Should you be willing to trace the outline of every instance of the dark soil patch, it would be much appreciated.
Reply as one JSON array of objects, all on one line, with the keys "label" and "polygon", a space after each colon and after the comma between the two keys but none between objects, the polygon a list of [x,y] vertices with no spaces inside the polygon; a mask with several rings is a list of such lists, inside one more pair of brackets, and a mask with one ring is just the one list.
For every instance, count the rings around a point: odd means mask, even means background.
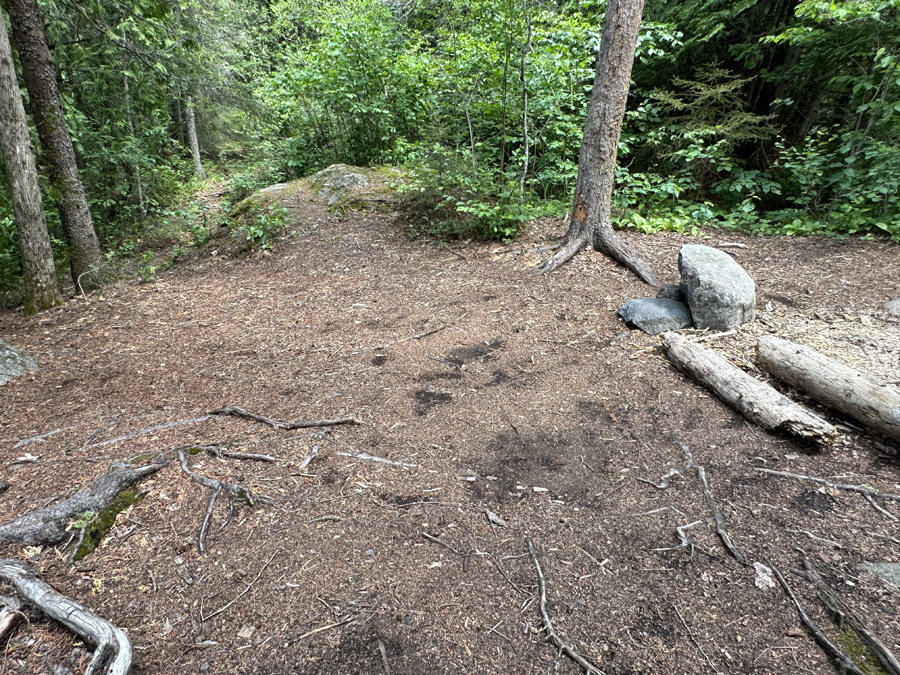
[{"label": "dark soil patch", "polygon": [[[736,545],[750,561],[799,568],[805,554],[886,645],[900,650],[900,595],[859,566],[865,562],[898,562],[898,526],[857,495],[757,472],[763,466],[900,492],[897,460],[884,453],[893,446],[849,427],[836,446],[820,452],[753,427],[668,365],[658,339],[625,329],[614,312],[624,300],[654,293],[601,254],[586,251],[558,273],[537,277],[527,248],[560,233],[557,226],[536,223],[515,248],[473,243],[453,252],[429,240],[410,241],[388,215],[350,213],[340,222],[301,189],[286,202],[295,223],[271,251],[233,260],[214,247],[181,261],[154,284],[121,284],[28,320],[16,312],[0,314],[0,336],[40,360],[40,370],[0,388],[0,478],[12,485],[0,498],[0,520],[66,497],[89,483],[113,461],[186,443],[222,443],[277,457],[275,465],[195,456],[193,470],[244,485],[276,504],[230,507],[219,499],[204,559],[194,543],[209,493],[171,466],[144,483],[145,499],[124,512],[96,550],[74,567],[52,548],[4,546],[3,555],[28,558],[52,585],[126,628],[136,647],[135,673],[384,673],[380,642],[392,673],[575,673],[579,670],[545,641],[535,600],[536,577],[523,540],[532,536],[546,574],[551,615],[560,634],[607,673],[707,673],[717,671],[741,673],[828,673],[832,668],[778,588],[757,587],[755,570],[729,558],[711,527],[701,523],[689,531],[698,548],[677,550],[676,527],[708,518],[699,484],[671,437],[676,432],[703,465]],[[752,373],[754,336],[771,331],[831,352],[891,382],[900,381],[894,338],[900,327],[881,307],[897,294],[898,247],[886,243],[750,237],[712,232],[703,243],[724,244],[759,283],[759,321],[706,342]],[[81,672],[87,662],[71,634],[32,613],[8,642],[4,668],[16,673]],[[244,419],[203,415],[228,404],[287,421],[357,415],[365,424],[322,430],[278,430]],[[628,235],[666,282],[675,280],[677,251],[688,237]],[[809,613],[834,637],[838,633],[807,582],[791,578]],[[668,490],[655,485],[674,468]]]}]

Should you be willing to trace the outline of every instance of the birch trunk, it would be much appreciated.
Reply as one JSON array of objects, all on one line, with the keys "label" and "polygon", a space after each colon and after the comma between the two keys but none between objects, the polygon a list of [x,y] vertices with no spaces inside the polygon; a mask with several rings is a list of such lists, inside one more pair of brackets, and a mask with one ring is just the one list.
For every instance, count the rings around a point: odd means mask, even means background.
[{"label": "birch trunk", "polygon": [[200,179],[205,179],[205,173],[201,161],[199,145],[198,141],[192,97],[187,96],[185,103],[187,122],[187,133],[189,145],[192,153],[195,168],[195,172]]}]

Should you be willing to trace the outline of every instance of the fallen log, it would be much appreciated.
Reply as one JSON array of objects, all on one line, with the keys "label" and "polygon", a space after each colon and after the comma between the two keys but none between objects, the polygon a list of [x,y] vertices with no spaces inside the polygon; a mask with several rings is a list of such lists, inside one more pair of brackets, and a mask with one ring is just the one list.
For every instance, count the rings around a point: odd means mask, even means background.
[{"label": "fallen log", "polygon": [[763,336],[758,340],[757,353],[757,363],[774,376],[858,420],[871,430],[895,440],[900,440],[900,391],[895,387],[880,382],[868,375],[811,349],[773,336]]},{"label": "fallen log", "polygon": [[111,675],[127,675],[131,666],[133,652],[130,640],[122,630],[78,603],[59,593],[48,584],[38,578],[28,565],[16,559],[2,559],[0,563],[0,576],[10,582],[21,598],[96,646],[94,654],[86,670],[85,675],[104,673]]},{"label": "fallen log", "polygon": [[828,442],[838,434],[836,428],[812,412],[795,403],[768,385],[747,374],[718,355],[715,351],[691,342],[677,333],[669,332],[664,335],[663,343],[669,358],[676,368],[710,389],[725,403],[739,412],[753,422],[768,430],[786,432],[815,442]]}]

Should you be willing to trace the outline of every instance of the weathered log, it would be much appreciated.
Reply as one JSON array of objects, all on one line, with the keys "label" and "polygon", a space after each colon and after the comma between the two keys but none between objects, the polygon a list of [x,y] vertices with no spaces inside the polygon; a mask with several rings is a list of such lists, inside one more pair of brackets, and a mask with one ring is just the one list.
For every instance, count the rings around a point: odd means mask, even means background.
[{"label": "weathered log", "polygon": [[895,440],[900,440],[900,389],[880,382],[868,375],[811,349],[773,336],[763,336],[758,340],[757,363],[778,378],[858,420],[871,430]]},{"label": "weathered log", "polygon": [[129,639],[123,631],[82,605],[59,593],[48,584],[38,578],[28,565],[16,559],[2,559],[0,563],[0,576],[9,581],[21,598],[96,646],[94,655],[86,670],[85,675],[104,673],[108,675],[128,675],[132,660],[132,647]]},{"label": "weathered log", "polygon": [[663,343],[672,362],[678,369],[710,389],[724,402],[755,423],[769,430],[786,432],[807,439],[819,442],[828,442],[837,434],[835,427],[808,410],[790,400],[768,385],[743,372],[710,349],[691,342],[677,333],[668,332],[664,336]]}]

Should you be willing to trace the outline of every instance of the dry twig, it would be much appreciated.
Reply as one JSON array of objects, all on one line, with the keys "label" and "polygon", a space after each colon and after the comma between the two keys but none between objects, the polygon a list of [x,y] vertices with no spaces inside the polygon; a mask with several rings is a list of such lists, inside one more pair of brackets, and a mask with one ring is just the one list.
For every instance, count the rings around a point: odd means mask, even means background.
[{"label": "dry twig", "polygon": [[531,536],[526,537],[525,541],[538,578],[539,606],[544,628],[550,640],[560,651],[568,656],[586,671],[590,675],[603,675],[602,671],[595,667],[560,638],[554,628],[547,609],[547,602],[546,583]]},{"label": "dry twig", "polygon": [[207,621],[212,618],[220,614],[226,610],[238,600],[244,596],[257,582],[265,570],[280,551],[275,551],[261,568],[256,576],[247,586],[243,591],[234,598],[219,609],[208,615],[203,616],[202,605],[201,608],[201,622]]},{"label": "dry twig", "polygon": [[706,478],[705,468],[695,462],[691,451],[676,434],[674,441],[684,452],[687,462],[687,468],[695,470],[702,487],[705,500],[714,520],[716,531],[724,546],[735,559],[743,565],[747,564],[746,560],[734,545],[726,529],[724,518],[719,510]]},{"label": "dry twig", "polygon": [[705,659],[710,667],[717,673],[721,673],[720,672],[713,663],[705,652],[688,626],[683,616],[677,603],[674,603],[673,607],[692,641],[700,653]]},{"label": "dry twig", "polygon": [[834,483],[825,479],[807,475],[762,468],[755,469],[760,472],[772,475],[797,479],[817,483],[833,489],[855,492],[861,494],[873,507],[891,520],[897,522],[898,518],[878,505],[873,499],[878,498],[894,501],[900,501],[900,495],[880,491],[865,485],[858,485]]},{"label": "dry twig", "polygon": [[318,427],[328,427],[343,424],[349,424],[358,425],[363,423],[354,416],[349,416],[335,419],[313,420],[302,420],[291,422],[283,422],[250,412],[238,407],[223,407],[210,412],[209,415],[223,416],[228,415],[250,419],[282,429],[296,429]]}]

